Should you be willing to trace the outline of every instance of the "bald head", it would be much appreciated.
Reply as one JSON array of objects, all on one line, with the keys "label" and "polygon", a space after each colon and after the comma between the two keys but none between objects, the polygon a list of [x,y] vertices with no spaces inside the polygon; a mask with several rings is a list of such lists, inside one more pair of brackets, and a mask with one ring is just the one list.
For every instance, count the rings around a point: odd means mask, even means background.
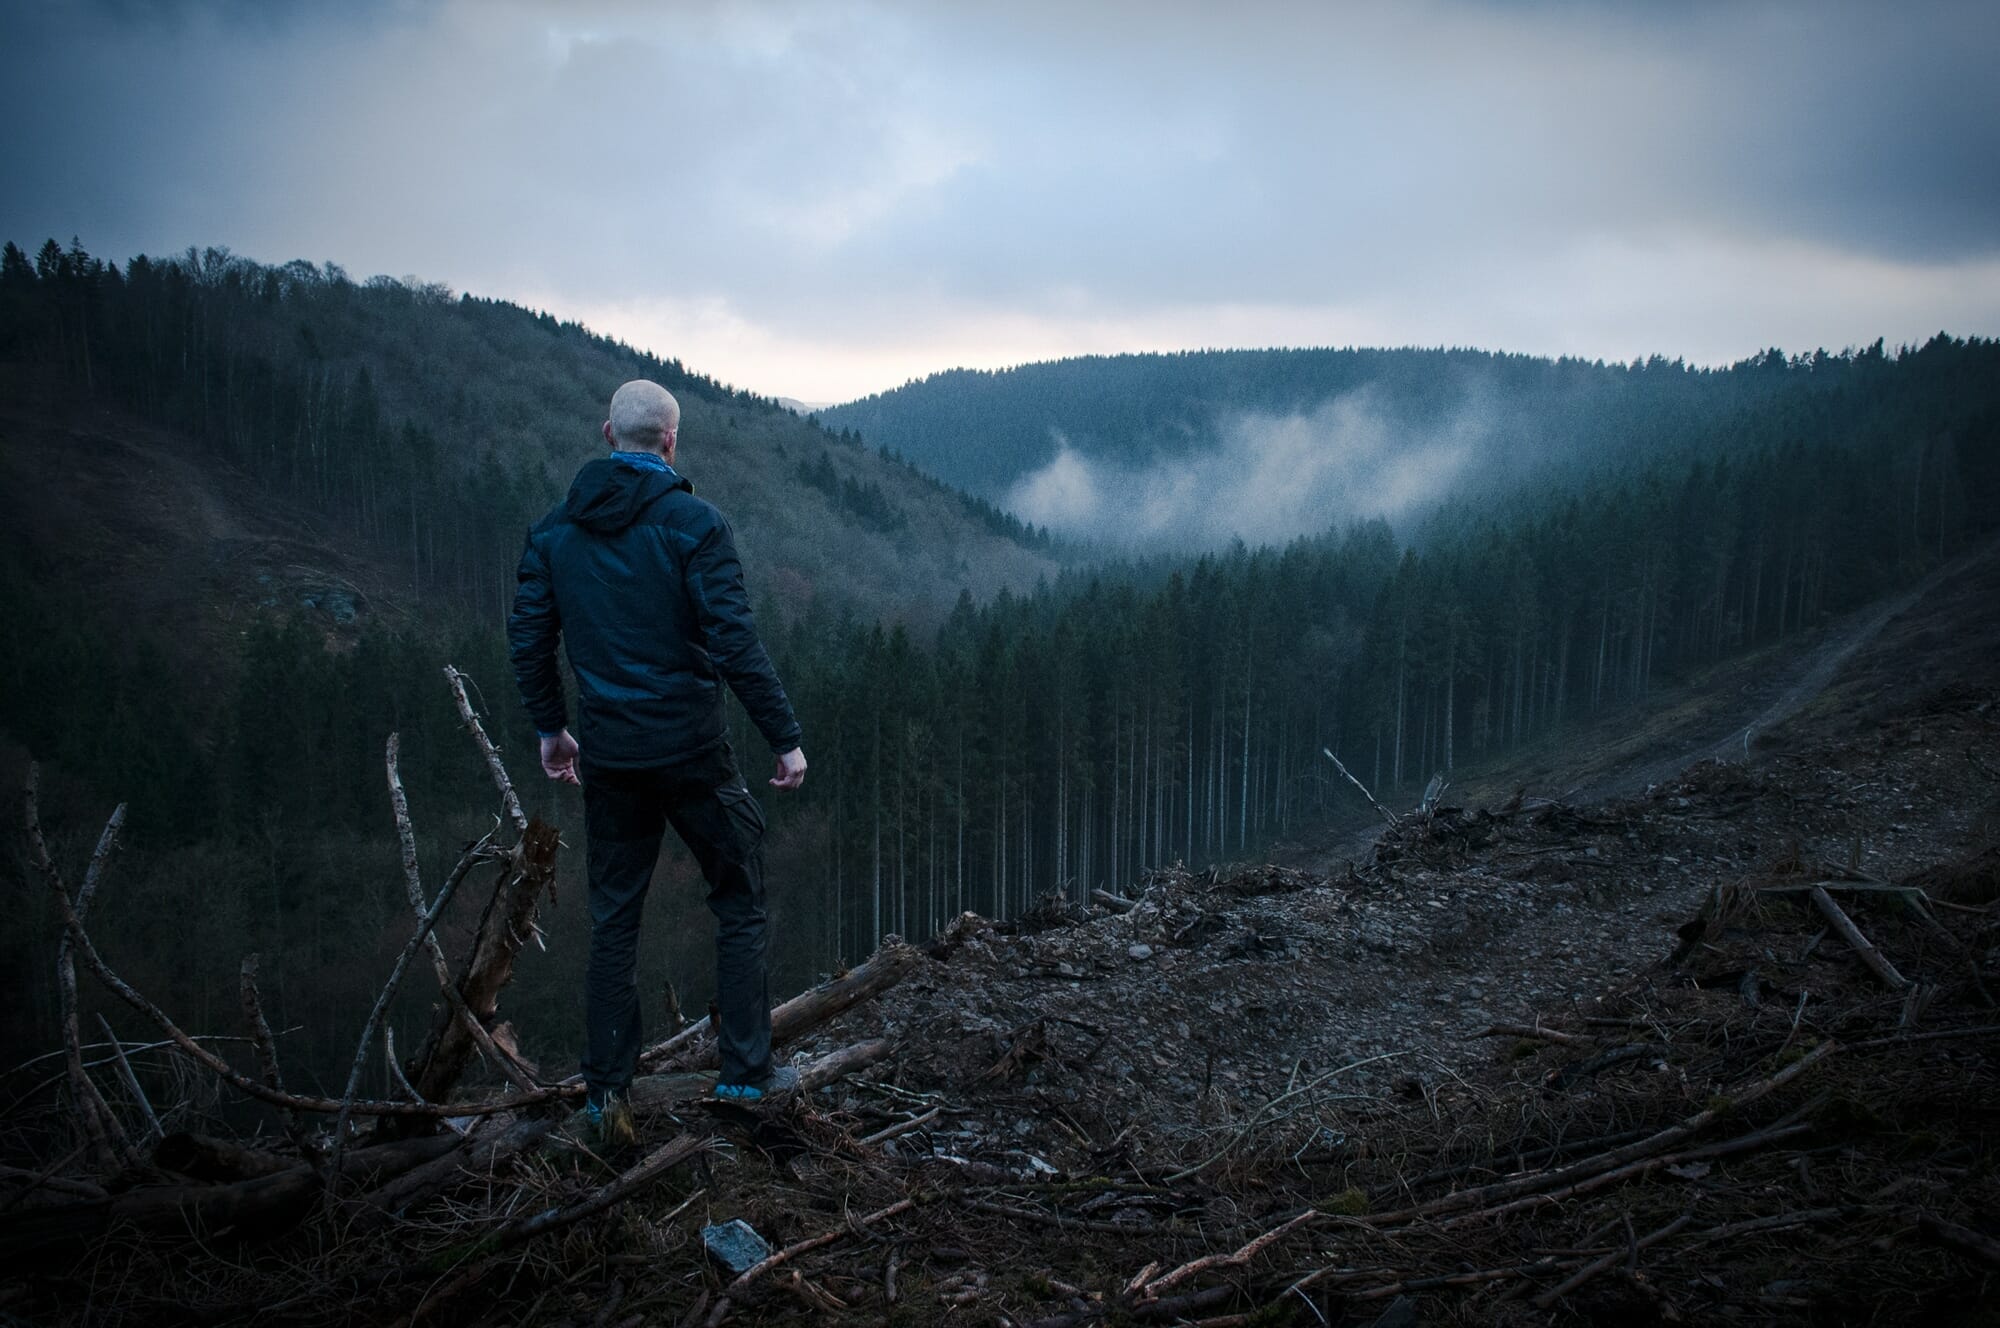
[{"label": "bald head", "polygon": [[649,380],[632,380],[619,387],[611,399],[605,433],[615,448],[669,453],[676,438],[680,415],[678,402],[666,389]]}]

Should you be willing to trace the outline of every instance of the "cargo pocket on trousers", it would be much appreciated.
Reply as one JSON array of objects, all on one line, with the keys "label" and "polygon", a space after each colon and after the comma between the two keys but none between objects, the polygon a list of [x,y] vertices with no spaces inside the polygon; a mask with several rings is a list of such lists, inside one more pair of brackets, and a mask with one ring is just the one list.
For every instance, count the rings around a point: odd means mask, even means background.
[{"label": "cargo pocket on trousers", "polygon": [[760,846],[766,823],[760,806],[746,787],[737,785],[725,785],[717,788],[716,795],[721,805],[725,820],[735,843],[735,861],[747,863]]}]

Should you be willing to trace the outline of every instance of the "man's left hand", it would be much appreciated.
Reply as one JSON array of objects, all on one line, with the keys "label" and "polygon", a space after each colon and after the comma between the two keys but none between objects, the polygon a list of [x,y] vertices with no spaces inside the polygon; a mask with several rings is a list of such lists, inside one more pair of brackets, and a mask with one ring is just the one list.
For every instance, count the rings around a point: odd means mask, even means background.
[{"label": "man's left hand", "polygon": [[786,791],[795,790],[801,786],[805,775],[807,764],[802,748],[795,748],[776,756],[775,776],[768,781],[775,788]]},{"label": "man's left hand", "polygon": [[545,774],[552,780],[581,785],[577,764],[580,748],[566,728],[556,734],[540,737],[540,761]]}]

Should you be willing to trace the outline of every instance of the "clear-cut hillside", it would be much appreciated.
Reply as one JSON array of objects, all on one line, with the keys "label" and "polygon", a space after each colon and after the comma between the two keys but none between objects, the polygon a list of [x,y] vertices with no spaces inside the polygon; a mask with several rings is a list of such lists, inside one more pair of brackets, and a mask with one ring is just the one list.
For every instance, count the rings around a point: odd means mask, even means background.
[{"label": "clear-cut hillside", "polygon": [[[78,252],[51,256],[41,277],[12,260],[0,289],[0,426],[8,446],[11,500],[23,507],[83,511],[93,464],[115,454],[125,484],[139,473],[171,474],[177,501],[127,505],[110,525],[187,527],[190,513],[206,513],[231,529],[284,525],[279,537],[327,544],[335,562],[373,563],[388,597],[421,605],[424,616],[490,621],[503,612],[524,527],[559,499],[576,467],[605,448],[598,431],[611,391],[634,376],[661,380],[682,400],[681,468],[734,522],[754,593],[799,614],[810,606],[924,624],[938,621],[964,591],[982,600],[1006,585],[1024,591],[1055,566],[1044,545],[992,509],[760,397],[522,307],[378,277],[357,285],[331,264],[264,267],[215,250],[165,262],[136,257],[121,270]],[[10,527],[11,552],[81,571],[48,552],[69,542],[45,521]]]}]

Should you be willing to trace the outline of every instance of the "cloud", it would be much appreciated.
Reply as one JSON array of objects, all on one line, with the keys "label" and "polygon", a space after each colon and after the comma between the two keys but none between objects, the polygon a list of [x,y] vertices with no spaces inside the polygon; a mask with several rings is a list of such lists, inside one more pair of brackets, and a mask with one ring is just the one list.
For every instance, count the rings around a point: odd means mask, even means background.
[{"label": "cloud", "polygon": [[1222,547],[1237,537],[1252,545],[1278,543],[1365,517],[1394,516],[1445,497],[1473,467],[1488,428],[1469,404],[1441,428],[1420,429],[1404,424],[1382,408],[1373,389],[1363,388],[1331,399],[1310,411],[1285,414],[1242,412],[1224,419],[1211,446],[1137,466],[1086,457],[1058,435],[1056,457],[1015,484],[1005,507],[1062,535],[1138,553]]},{"label": "cloud", "polygon": [[631,316],[606,328],[759,391],[844,399],[935,368],[1106,349],[1364,340],[1729,359],[1759,347],[2000,329],[2000,79],[2000,8],[1966,1],[1888,7],[1849,0],[1663,5],[1416,0],[1400,5],[1178,2],[937,7],[906,0],[780,3],[480,0],[313,6],[125,2],[16,5],[1,60],[0,233],[30,244],[50,233],[116,257],[220,243],[267,261],[335,258],[357,273],[407,273],[577,316],[608,309]]}]

